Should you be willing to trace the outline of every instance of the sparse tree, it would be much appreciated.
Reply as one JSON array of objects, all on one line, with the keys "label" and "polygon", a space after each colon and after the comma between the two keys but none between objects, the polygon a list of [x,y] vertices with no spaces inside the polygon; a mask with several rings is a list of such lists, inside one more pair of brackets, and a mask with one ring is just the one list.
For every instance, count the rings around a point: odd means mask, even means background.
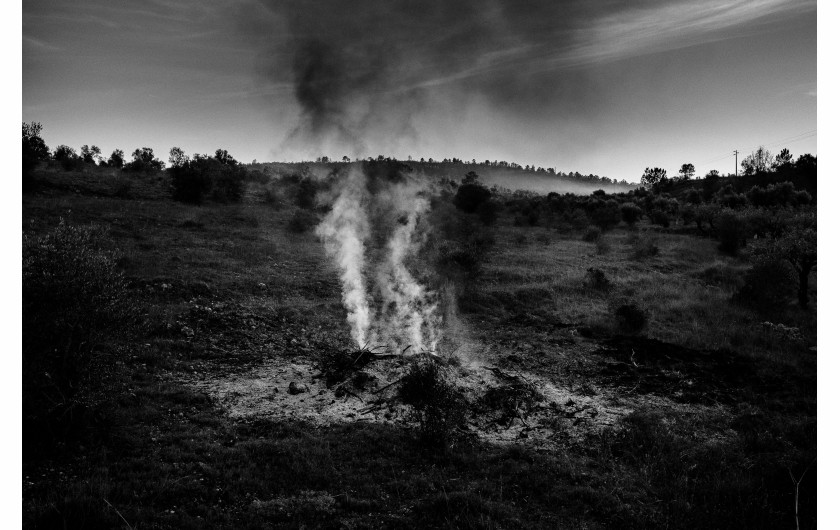
[{"label": "sparse tree", "polygon": [[641,184],[649,186],[654,186],[663,182],[667,179],[667,173],[664,169],[656,167],[651,169],[650,167],[646,168],[642,177],[641,178]]},{"label": "sparse tree", "polygon": [[682,180],[689,180],[693,178],[695,174],[695,166],[690,163],[686,163],[681,166],[679,172]]},{"label": "sparse tree", "polygon": [[39,161],[48,160],[49,156],[49,149],[40,135],[42,130],[42,125],[37,122],[22,123],[22,171],[24,177],[29,176]]},{"label": "sparse tree", "polygon": [[172,147],[169,152],[169,160],[170,167],[178,167],[182,166],[188,162],[189,158],[181,148],[177,147]]},{"label": "sparse tree", "polygon": [[812,215],[807,214],[791,223],[790,229],[779,238],[765,240],[754,249],[755,256],[786,260],[797,273],[799,279],[798,294],[799,307],[807,308],[809,304],[809,279],[810,273],[817,265],[817,243],[816,218]]},{"label": "sparse tree", "polygon": [[478,182],[479,176],[473,171],[471,171],[466,174],[465,175],[462,180],[462,184],[474,184]]},{"label": "sparse tree", "polygon": [[787,148],[783,148],[780,152],[775,158],[772,164],[772,168],[775,170],[786,168],[792,166],[793,160],[791,154]]},{"label": "sparse tree", "polygon": [[741,165],[744,175],[753,175],[768,172],[771,168],[772,159],[768,150],[762,146],[759,146],[754,152],[748,155],[742,160]]},{"label": "sparse tree", "polygon": [[153,149],[148,147],[137,148],[132,154],[133,161],[125,167],[125,168],[137,171],[162,170],[165,163],[154,156]]},{"label": "sparse tree", "polygon": [[808,170],[816,170],[817,164],[817,158],[810,154],[804,154],[797,158],[795,165],[797,170],[803,171]]},{"label": "sparse tree", "polygon": [[99,164],[102,159],[101,154],[101,149],[95,145],[89,146],[86,144],[80,147],[80,151],[81,157],[84,163],[93,164]]},{"label": "sparse tree", "polygon": [[216,150],[214,158],[218,161],[225,165],[237,165],[238,163],[228,152],[228,151],[220,148]]},{"label": "sparse tree", "polygon": [[124,151],[120,149],[115,149],[110,156],[109,160],[107,161],[107,165],[111,167],[119,168],[123,167],[125,162]]},{"label": "sparse tree", "polygon": [[60,145],[54,150],[53,157],[56,161],[62,161],[70,159],[77,159],[78,157],[75,149],[66,145]]}]

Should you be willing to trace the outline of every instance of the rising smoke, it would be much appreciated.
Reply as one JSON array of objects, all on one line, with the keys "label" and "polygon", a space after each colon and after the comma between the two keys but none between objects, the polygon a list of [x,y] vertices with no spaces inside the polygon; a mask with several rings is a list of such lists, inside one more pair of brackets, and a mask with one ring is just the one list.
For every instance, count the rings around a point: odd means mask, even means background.
[{"label": "rising smoke", "polygon": [[[437,294],[422,284],[412,270],[412,265],[428,234],[428,225],[423,218],[429,209],[428,187],[419,181],[403,178],[382,185],[372,180],[358,165],[353,164],[336,184],[339,189],[328,214],[316,229],[329,255],[339,269],[342,283],[342,296],[352,337],[358,347],[381,345],[400,351],[406,348],[413,352],[434,351],[440,338],[441,319],[438,313]],[[375,232],[381,232],[386,242],[381,249],[372,248]],[[374,214],[377,220],[372,228],[371,218]]]},{"label": "rising smoke", "polygon": [[[278,105],[287,106],[290,89],[299,110],[296,124],[284,145],[298,149],[314,143],[313,151],[328,146],[340,146],[355,155],[365,155],[369,149],[391,153],[401,140],[414,143],[418,129],[426,127],[424,119],[429,113],[463,110],[466,104],[484,100],[496,111],[507,110],[529,119],[544,115],[546,105],[573,91],[579,98],[591,97],[592,87],[578,89],[580,75],[563,79],[538,77],[557,54],[567,54],[577,43],[583,22],[599,13],[598,3],[577,0],[532,2],[525,8],[519,0],[505,0],[397,2],[390,0],[373,0],[349,4],[344,1],[265,0],[256,2],[257,7],[239,12],[239,25],[259,47],[258,71],[268,86],[275,86]],[[568,109],[577,112],[589,104],[576,104]]]}]

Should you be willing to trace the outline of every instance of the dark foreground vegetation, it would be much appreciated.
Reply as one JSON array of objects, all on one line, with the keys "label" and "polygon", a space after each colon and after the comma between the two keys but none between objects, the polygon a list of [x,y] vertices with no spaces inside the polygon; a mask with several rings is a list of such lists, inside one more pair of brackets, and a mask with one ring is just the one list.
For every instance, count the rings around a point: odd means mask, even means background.
[{"label": "dark foreground vegetation", "polygon": [[[461,330],[441,347],[465,352],[445,366],[424,358],[414,359],[397,394],[415,412],[404,424],[354,421],[318,426],[304,421],[231,417],[223,404],[185,382],[228,377],[277,358],[289,363],[320,363],[332,387],[352,376],[361,351],[349,356],[338,282],[312,229],[323,213],[316,196],[340,170],[335,164],[248,169],[221,150],[212,157],[175,157],[174,169],[164,171],[140,149],[137,171],[35,158],[29,166],[23,200],[24,522],[28,528],[302,528],[582,528],[771,528],[816,528],[816,173],[804,166],[742,177],[656,183],[620,194],[546,195],[487,188],[475,172],[436,181],[441,193],[432,206],[433,235],[425,254],[435,271],[435,288],[453,295]],[[555,410],[531,386],[516,383],[468,396],[455,384],[474,353],[506,374],[535,374],[579,395],[601,397],[625,413],[603,429],[574,403]],[[488,409],[501,424],[540,408],[556,434],[550,447],[531,444],[526,428],[513,443],[490,444],[463,427],[470,417]],[[407,168],[396,161],[371,161],[362,168],[373,178],[394,178]]]}]

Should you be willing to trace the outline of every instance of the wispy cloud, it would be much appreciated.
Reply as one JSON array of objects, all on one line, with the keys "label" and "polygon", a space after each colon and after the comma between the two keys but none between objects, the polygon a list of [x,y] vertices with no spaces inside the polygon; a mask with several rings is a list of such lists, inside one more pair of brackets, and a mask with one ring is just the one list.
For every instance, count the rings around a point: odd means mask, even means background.
[{"label": "wispy cloud", "polygon": [[633,8],[604,16],[594,22],[592,27],[579,29],[578,35],[579,45],[558,58],[560,64],[588,64],[671,50],[731,38],[762,31],[764,24],[781,20],[794,15],[816,11],[817,0],[794,1],[788,0],[712,0],[704,2],[670,2],[647,8]]},{"label": "wispy cloud", "polygon": [[27,36],[23,35],[23,41],[24,45],[27,45],[39,51],[55,52],[62,51],[60,47],[53,45],[42,40]]}]

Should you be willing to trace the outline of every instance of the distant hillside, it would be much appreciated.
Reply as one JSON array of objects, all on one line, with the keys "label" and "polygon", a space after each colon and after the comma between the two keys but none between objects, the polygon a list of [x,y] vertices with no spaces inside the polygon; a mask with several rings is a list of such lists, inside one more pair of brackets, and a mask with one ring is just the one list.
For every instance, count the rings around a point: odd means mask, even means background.
[{"label": "distant hillside", "polygon": [[[513,190],[527,190],[542,193],[555,192],[559,193],[588,194],[596,190],[601,189],[608,193],[616,193],[625,192],[637,188],[638,184],[622,182],[594,175],[582,175],[578,173],[552,173],[553,169],[527,169],[515,164],[499,163],[465,163],[457,161],[435,162],[421,161],[398,161],[419,174],[423,174],[433,180],[450,179],[459,182],[467,172],[472,171],[479,175],[481,182],[490,187],[496,186]],[[321,161],[286,163],[276,162],[251,164],[256,168],[265,168],[272,172],[284,173],[303,172],[305,168],[310,172],[317,174],[326,174],[343,166],[347,162],[332,162]],[[383,159],[383,161],[396,162],[391,159]]]}]

